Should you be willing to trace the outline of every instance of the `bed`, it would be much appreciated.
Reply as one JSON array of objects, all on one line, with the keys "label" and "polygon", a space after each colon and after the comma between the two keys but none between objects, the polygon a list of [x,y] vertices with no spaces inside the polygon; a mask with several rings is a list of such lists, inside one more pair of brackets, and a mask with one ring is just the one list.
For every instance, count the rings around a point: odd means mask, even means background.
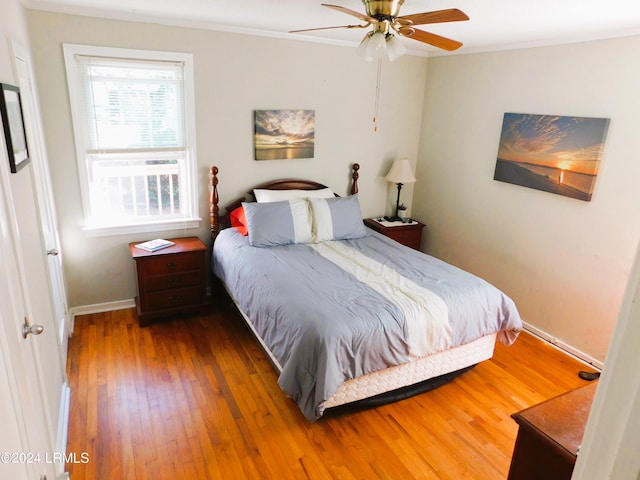
[{"label": "bed", "polygon": [[381,404],[431,389],[453,378],[492,356],[496,340],[508,345],[515,341],[523,325],[514,302],[505,294],[484,280],[435,258],[404,246],[364,226],[358,200],[359,164],[353,164],[351,194],[341,198],[325,185],[313,181],[294,179],[278,180],[254,187],[248,196],[231,202],[220,213],[218,192],[219,168],[211,167],[211,267],[216,280],[229,295],[277,370],[279,387],[295,401],[306,418],[311,421],[317,420],[327,411],[353,406]]}]

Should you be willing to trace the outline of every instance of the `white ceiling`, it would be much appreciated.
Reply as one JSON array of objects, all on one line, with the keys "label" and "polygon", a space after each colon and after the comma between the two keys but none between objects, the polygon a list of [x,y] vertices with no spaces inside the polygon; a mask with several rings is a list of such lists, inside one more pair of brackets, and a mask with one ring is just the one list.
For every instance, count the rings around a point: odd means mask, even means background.
[{"label": "white ceiling", "polygon": [[[576,42],[640,34],[640,2],[636,0],[405,0],[401,15],[458,7],[470,17],[470,21],[422,26],[422,29],[463,42],[464,46],[455,52],[457,54]],[[364,4],[359,0],[22,0],[26,7],[44,10],[138,21],[145,21],[259,35],[356,46],[365,33],[359,29],[337,29],[301,34],[288,34],[288,30],[318,27],[357,24],[358,18],[321,6],[321,3],[331,3],[364,13]],[[411,39],[402,39],[411,54],[430,56],[447,53]]]}]

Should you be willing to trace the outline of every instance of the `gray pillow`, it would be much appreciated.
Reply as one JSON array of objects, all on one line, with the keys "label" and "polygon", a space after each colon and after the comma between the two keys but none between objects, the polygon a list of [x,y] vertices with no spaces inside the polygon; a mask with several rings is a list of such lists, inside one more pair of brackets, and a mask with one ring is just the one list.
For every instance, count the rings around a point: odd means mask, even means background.
[{"label": "gray pillow", "polygon": [[313,227],[314,241],[319,242],[331,240],[341,240],[359,238],[367,235],[363,222],[361,211],[357,195],[324,199],[308,198],[310,204],[313,217]]},{"label": "gray pillow", "polygon": [[266,247],[299,243],[307,243],[312,241],[312,223],[308,203],[304,198],[284,201],[261,203],[242,203],[247,223],[249,241],[250,245],[258,247]]}]

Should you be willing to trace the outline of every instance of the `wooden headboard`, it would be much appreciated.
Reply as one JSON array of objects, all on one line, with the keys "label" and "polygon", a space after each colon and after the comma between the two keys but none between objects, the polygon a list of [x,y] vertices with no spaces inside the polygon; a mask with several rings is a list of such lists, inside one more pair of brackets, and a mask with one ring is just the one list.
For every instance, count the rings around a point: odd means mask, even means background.
[{"label": "wooden headboard", "polygon": [[[241,206],[242,202],[247,202],[246,197],[240,197],[226,206],[223,215],[220,214],[219,203],[219,199],[217,186],[219,182],[218,176],[219,170],[217,166],[211,166],[210,171],[210,226],[211,244],[212,246],[220,230],[230,226],[229,214],[235,209]],[[278,179],[253,187],[246,193],[254,200],[253,189],[286,190],[296,189],[299,190],[316,190],[328,187],[315,181],[300,179]],[[352,166],[351,181],[351,188],[350,192],[352,195],[358,193],[359,164],[355,162]]]}]

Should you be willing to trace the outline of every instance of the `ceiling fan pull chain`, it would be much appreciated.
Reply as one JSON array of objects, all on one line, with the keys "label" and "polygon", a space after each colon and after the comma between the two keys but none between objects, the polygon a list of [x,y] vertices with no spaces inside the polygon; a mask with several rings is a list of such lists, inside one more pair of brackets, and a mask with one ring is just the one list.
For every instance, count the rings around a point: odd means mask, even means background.
[{"label": "ceiling fan pull chain", "polygon": [[377,132],[378,128],[377,123],[378,107],[379,103],[380,85],[381,74],[382,60],[378,59],[377,79],[376,88],[374,108],[374,114],[373,118],[374,128],[374,132]]}]

